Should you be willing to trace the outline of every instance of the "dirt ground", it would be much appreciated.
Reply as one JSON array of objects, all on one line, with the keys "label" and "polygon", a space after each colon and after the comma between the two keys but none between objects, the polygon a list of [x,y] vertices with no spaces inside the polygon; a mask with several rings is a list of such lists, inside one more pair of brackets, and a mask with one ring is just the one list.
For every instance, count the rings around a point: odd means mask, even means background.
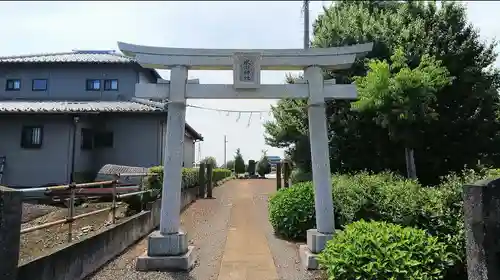
[{"label": "dirt ground", "polygon": [[[59,247],[67,245],[69,226],[68,224],[61,224],[50,227],[23,234],[21,235],[20,250],[20,265]],[[28,205],[23,205],[23,215],[23,223],[21,227],[23,229],[66,218],[68,212],[68,208],[50,206]],[[73,222],[73,242],[84,236],[103,229],[111,224],[111,214],[108,210],[94,215],[88,216],[77,220]],[[110,207],[112,203],[85,203],[75,208],[75,215],[86,213],[105,208]],[[121,205],[116,211],[117,222],[125,216],[126,205]]]},{"label": "dirt ground", "polygon": [[62,207],[55,206],[42,204],[30,203],[23,203],[22,206],[22,223],[25,223],[35,219],[39,217],[62,208]]}]

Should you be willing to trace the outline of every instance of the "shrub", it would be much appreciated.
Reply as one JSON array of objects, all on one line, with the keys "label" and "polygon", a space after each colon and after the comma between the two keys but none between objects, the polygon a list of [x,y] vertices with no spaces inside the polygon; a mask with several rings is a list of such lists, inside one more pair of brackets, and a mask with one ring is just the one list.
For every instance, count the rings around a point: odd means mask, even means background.
[{"label": "shrub", "polygon": [[255,175],[256,169],[256,164],[255,160],[249,160],[248,162],[248,166],[247,171],[249,175],[250,176]]},{"label": "shrub", "polygon": [[275,233],[280,236],[290,239],[298,239],[305,238],[306,230],[310,229],[315,227],[315,219],[314,196],[312,184],[308,183],[304,183],[300,184],[297,184],[289,188],[283,189],[273,195],[270,199],[268,207],[269,213],[269,220],[274,229]]},{"label": "shrub", "polygon": [[257,173],[262,177],[263,177],[271,172],[271,166],[268,159],[266,155],[264,155],[259,161],[257,164]]},{"label": "shrub", "polygon": [[[337,228],[341,229],[351,223],[362,219],[367,220],[383,221],[424,230],[428,233],[449,245],[447,248],[455,263],[454,267],[448,271],[447,279],[466,279],[465,260],[465,239],[463,215],[462,185],[491,177],[498,177],[498,170],[483,170],[477,171],[467,170],[460,174],[451,174],[443,178],[441,185],[434,187],[425,187],[414,181],[389,173],[372,174],[365,172],[349,175],[334,175],[332,179],[332,187],[335,210],[335,223]],[[304,239],[307,228],[313,228],[315,223],[313,187],[311,181],[293,185],[290,189],[282,189],[271,198],[269,204],[269,218],[276,233],[286,238],[294,238]],[[297,225],[296,218],[286,219],[284,217],[298,217],[304,226]]]},{"label": "shrub", "polygon": [[238,148],[234,157],[234,166],[235,172],[236,174],[240,174],[245,173],[245,163],[241,153],[240,149]]},{"label": "shrub", "polygon": [[431,236],[422,230],[381,222],[371,222],[359,221],[349,225],[341,232],[328,242],[326,247],[318,258],[320,265],[325,268],[329,279],[349,280],[354,279],[442,279],[447,269],[451,266],[452,262],[445,243],[441,242],[435,237]]},{"label": "shrub", "polygon": [[[198,168],[183,168],[182,173],[182,184],[183,188],[189,188],[198,186],[199,178],[199,172]],[[163,180],[163,166],[158,166],[150,168],[150,173],[155,173],[159,175],[155,176],[150,176],[148,179],[153,182],[153,185],[156,185],[156,188],[161,189]],[[212,180],[214,183],[231,176],[231,170],[220,168],[214,168],[212,171]]]},{"label": "shrub", "polygon": [[197,186],[199,181],[199,172],[198,168],[183,168],[182,171],[182,185],[183,189]]},{"label": "shrub", "polygon": [[201,163],[208,164],[210,164],[214,167],[212,168],[217,168],[218,166],[217,162],[215,158],[216,157],[211,156],[207,156],[209,157],[205,157],[202,161],[201,159]]},{"label": "shrub", "polygon": [[[402,213],[406,213],[410,210],[403,209],[405,205],[413,209],[418,209],[418,202],[414,202],[415,196],[411,193],[419,187],[417,183],[406,180],[390,173],[369,174],[365,172],[352,175],[334,175],[332,179],[332,187],[335,210],[335,223],[337,228],[341,228],[345,225],[361,219],[370,219],[391,221],[396,220],[406,223],[410,223]],[[306,230],[315,226],[314,198],[313,185],[311,181],[295,184],[287,189],[282,189],[270,198],[269,205],[269,218],[276,233],[282,237],[294,239],[305,239]],[[295,220],[284,217],[294,217],[298,215],[301,225],[296,227]]]},{"label": "shrub", "polygon": [[333,176],[333,189],[334,199],[340,214],[339,220],[341,226],[362,219],[369,220],[369,219],[386,221],[407,226],[413,226],[417,217],[416,216],[424,206],[426,197],[422,187],[418,182],[406,179],[397,175],[388,172],[384,172],[376,174],[371,174],[367,172],[362,172],[352,175]]},{"label": "shrub", "polygon": [[[456,234],[456,228],[448,228],[448,215],[453,215],[456,211],[447,212],[450,206],[443,204],[447,201],[453,201],[460,204],[460,195],[455,192],[441,190],[437,188],[424,188],[418,182],[406,179],[390,173],[371,174],[366,172],[362,172],[352,175],[333,175],[332,180],[332,188],[335,211],[335,223],[337,228],[341,228],[350,223],[363,219],[385,221],[406,226],[411,226],[427,230],[432,234],[441,235]],[[312,182],[303,182],[290,187],[301,186],[300,192],[308,192],[304,196],[312,198],[310,202],[299,202],[308,205],[314,202]],[[270,204],[277,203],[279,199],[287,200],[287,195],[298,195],[284,190],[279,191],[284,193],[270,200]],[[311,217],[307,224],[313,224],[316,216],[307,215]],[[290,233],[286,236],[303,236],[303,234],[295,233]],[[283,213],[284,216],[293,215],[292,213]],[[461,204],[455,208],[460,211]],[[297,204],[297,208],[305,208]],[[273,215],[270,211],[270,220]],[[282,211],[293,210],[290,208]]]},{"label": "shrub", "polygon": [[[182,188],[188,188],[196,186],[198,183],[198,168],[182,168]],[[163,166],[157,166],[149,168],[149,172],[157,175],[155,176],[149,176],[148,181],[149,185],[151,185],[153,189],[161,190],[163,182]]]},{"label": "shrub", "polygon": [[213,170],[213,175],[212,179],[214,183],[215,183],[229,177],[231,177],[232,173],[232,171],[228,169],[220,168],[218,168]]},{"label": "shrub", "polygon": [[[140,195],[132,196],[125,198],[124,201],[128,204],[128,208],[127,212],[130,214],[141,211],[141,205],[158,199],[161,195],[163,183],[163,166],[157,166],[149,168],[149,173],[154,173],[155,175],[146,177],[143,182],[143,190],[152,190],[148,193],[144,193],[142,196],[142,200]],[[182,168],[182,189],[189,188],[198,186],[199,178],[199,172],[198,168]],[[227,169],[219,169],[217,168],[213,170],[212,179],[214,183],[231,176],[231,171]]]},{"label": "shrub", "polygon": [[290,179],[292,184],[303,182],[312,181],[312,172],[306,172],[299,168],[297,168],[292,171],[290,175]]},{"label": "shrub", "polygon": [[234,160],[231,160],[227,161],[224,167],[225,168],[230,170],[234,170],[235,162]]}]

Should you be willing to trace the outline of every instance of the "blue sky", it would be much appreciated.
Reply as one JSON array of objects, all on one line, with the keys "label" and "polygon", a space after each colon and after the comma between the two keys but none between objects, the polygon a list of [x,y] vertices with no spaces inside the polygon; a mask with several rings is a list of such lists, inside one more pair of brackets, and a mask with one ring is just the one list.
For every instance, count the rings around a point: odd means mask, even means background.
[{"label": "blue sky", "polygon": [[[216,2],[149,2],[145,1],[135,2],[55,2],[0,2],[0,28],[3,38],[0,48],[0,55],[9,55],[33,53],[67,51],[74,49],[117,49],[117,41],[148,45],[193,48],[301,48],[303,35],[302,1]],[[227,135],[228,160],[232,157],[236,149],[240,148],[245,159],[258,159],[265,148],[269,155],[283,155],[281,150],[265,146],[262,123],[270,118],[267,114],[253,114],[249,122],[250,114],[242,114],[238,121],[238,114],[230,114],[206,111],[188,107],[187,118],[188,123],[205,136],[205,140],[201,145],[201,156],[215,156],[220,164],[224,159],[224,135]],[[479,29],[484,39],[500,38],[500,27],[497,20],[500,2],[467,2],[469,19]],[[237,110],[266,110],[276,101],[262,100],[189,100],[190,104],[213,108]],[[190,71],[190,78],[199,78],[201,83],[232,83],[232,72],[220,71]],[[263,72],[262,83],[283,83],[285,72]],[[329,1],[313,1],[310,6],[311,14],[311,22],[322,10],[322,5],[328,5]],[[168,79],[169,73],[163,70],[162,75]]]}]

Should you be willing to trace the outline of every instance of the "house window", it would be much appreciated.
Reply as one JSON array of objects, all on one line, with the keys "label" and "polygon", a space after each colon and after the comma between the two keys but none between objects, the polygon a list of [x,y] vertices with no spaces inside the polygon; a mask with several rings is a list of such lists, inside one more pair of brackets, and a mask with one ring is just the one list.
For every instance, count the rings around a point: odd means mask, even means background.
[{"label": "house window", "polygon": [[104,80],[104,90],[107,91],[114,91],[118,90],[118,80],[116,79],[106,79],[108,80]]},{"label": "house window", "polygon": [[111,132],[105,131],[107,132],[96,132],[94,138],[94,147],[97,148],[112,148],[113,146],[113,133]]},{"label": "house window", "polygon": [[6,91],[19,91],[21,87],[21,80],[19,79],[7,79],[6,82]]},{"label": "house window", "polygon": [[33,79],[32,82],[32,91],[46,91],[47,89],[47,79]]},{"label": "house window", "polygon": [[89,91],[99,91],[101,88],[101,81],[97,79],[88,79],[86,82],[86,90]]},{"label": "house window", "polygon": [[81,130],[81,149],[84,150],[89,150],[93,148],[93,133],[91,129],[83,128]]},{"label": "house window", "polygon": [[26,126],[22,128],[21,141],[21,147],[24,148],[39,148],[42,146],[43,134],[43,127],[41,126]]}]

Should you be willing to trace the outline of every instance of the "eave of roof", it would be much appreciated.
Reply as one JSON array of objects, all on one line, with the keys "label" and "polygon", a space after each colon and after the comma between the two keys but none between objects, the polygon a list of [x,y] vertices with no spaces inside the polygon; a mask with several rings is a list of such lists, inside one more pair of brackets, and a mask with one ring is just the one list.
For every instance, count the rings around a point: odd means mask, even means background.
[{"label": "eave of roof", "polygon": [[193,136],[194,140],[204,141],[204,140],[203,136],[199,133],[191,126],[187,123],[186,122],[185,127],[186,131],[192,136]]},{"label": "eave of roof", "polygon": [[134,112],[139,113],[143,113],[162,112],[164,109],[157,107],[130,101],[56,101],[52,100],[48,101],[34,100],[8,100],[4,101],[0,101],[0,113],[103,113],[107,112],[114,113],[130,113]]},{"label": "eave of roof", "polygon": [[[80,114],[103,113],[161,113],[167,111],[165,104],[156,102],[142,101],[136,99],[131,101],[56,101],[52,100],[48,101],[34,100],[4,100],[0,101],[0,114]],[[204,141],[203,137],[192,127],[186,123],[186,132],[195,140]]]}]

